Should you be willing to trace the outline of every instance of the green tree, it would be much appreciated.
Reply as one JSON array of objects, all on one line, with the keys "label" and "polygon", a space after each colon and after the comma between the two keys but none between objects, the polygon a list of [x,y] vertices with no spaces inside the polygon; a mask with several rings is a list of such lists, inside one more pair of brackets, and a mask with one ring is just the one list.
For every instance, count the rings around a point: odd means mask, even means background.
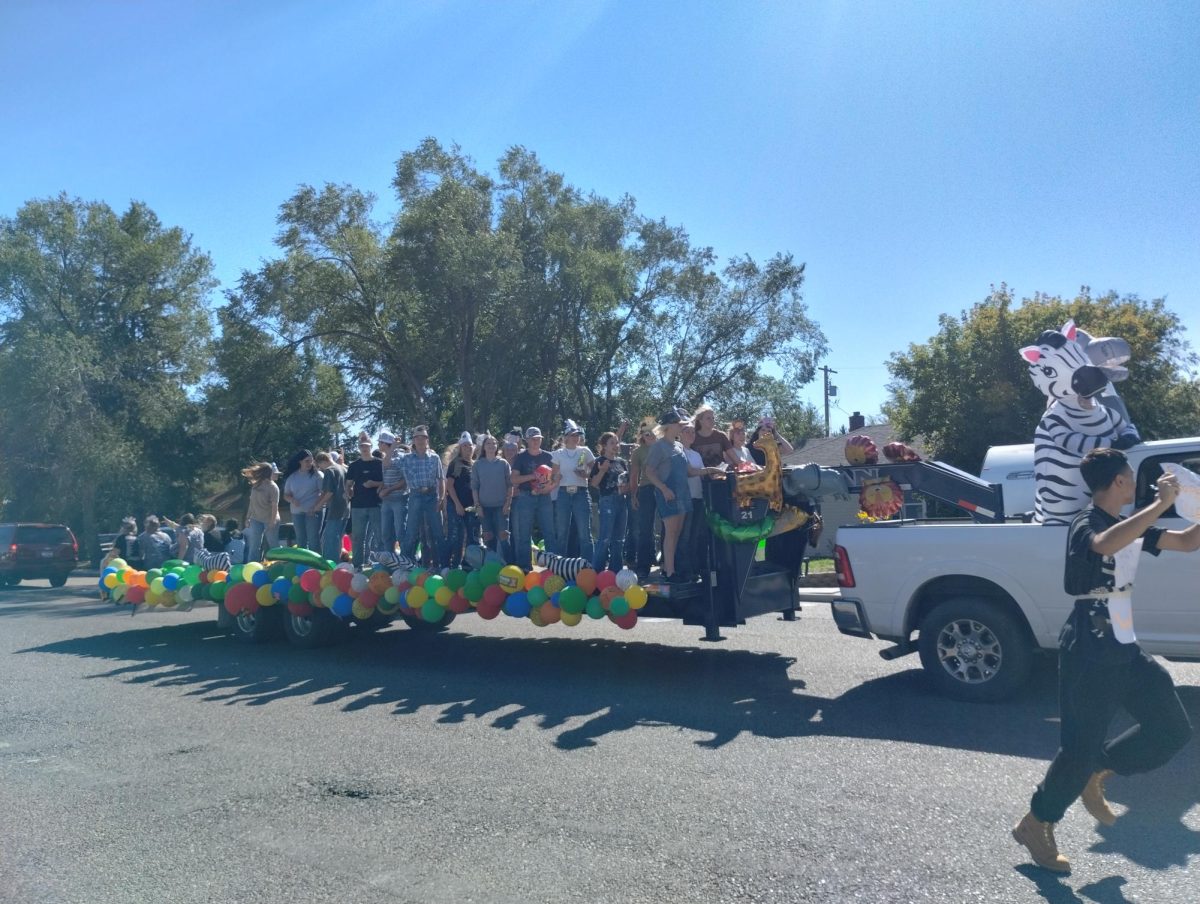
[{"label": "green tree", "polygon": [[198,452],[189,440],[197,406],[191,395],[204,370],[210,326],[205,300],[214,285],[210,261],[180,228],[164,227],[148,207],[136,201],[120,216],[103,203],[60,197],[27,202],[14,217],[0,220],[0,381],[0,465],[7,496],[6,517],[59,519],[71,523],[89,545],[99,525],[110,525],[128,511],[173,510],[191,500],[190,475],[198,463]]},{"label": "green tree", "polygon": [[1130,377],[1117,387],[1144,440],[1194,434],[1200,426],[1200,384],[1189,375],[1197,364],[1177,315],[1168,310],[1163,299],[1148,301],[1110,293],[1095,298],[1086,286],[1073,300],[1039,294],[1016,305],[1010,290],[1003,284],[967,312],[939,317],[939,332],[929,340],[892,355],[888,365],[892,377],[887,413],[903,437],[922,435],[935,456],[969,471],[977,472],[990,445],[1032,442],[1034,430],[1045,406],[1044,397],[1034,388],[1018,349],[1033,343],[1043,330],[1060,328],[1069,318],[1095,336],[1117,336],[1131,343]]}]

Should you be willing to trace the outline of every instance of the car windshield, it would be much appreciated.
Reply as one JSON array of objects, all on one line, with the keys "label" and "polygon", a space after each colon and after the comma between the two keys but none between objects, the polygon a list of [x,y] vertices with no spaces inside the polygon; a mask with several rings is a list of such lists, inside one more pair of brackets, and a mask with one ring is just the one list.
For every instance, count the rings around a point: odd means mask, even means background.
[{"label": "car windshield", "polygon": [[46,545],[69,544],[70,540],[66,528],[59,526],[39,526],[23,525],[17,527],[15,543],[23,545]]}]

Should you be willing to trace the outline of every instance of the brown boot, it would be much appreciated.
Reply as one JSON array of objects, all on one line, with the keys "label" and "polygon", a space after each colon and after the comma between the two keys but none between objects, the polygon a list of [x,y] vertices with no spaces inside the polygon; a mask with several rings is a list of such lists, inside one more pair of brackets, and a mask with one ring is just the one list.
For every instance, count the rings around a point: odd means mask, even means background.
[{"label": "brown boot", "polygon": [[1031,811],[1012,829],[1012,837],[1027,848],[1033,860],[1037,865],[1053,872],[1066,873],[1070,871],[1070,862],[1059,853],[1053,831],[1053,823],[1039,821]]},{"label": "brown boot", "polygon": [[1081,794],[1081,802],[1089,813],[1103,825],[1112,826],[1118,817],[1117,813],[1112,809],[1105,797],[1105,781],[1116,773],[1111,770],[1102,770],[1093,774]]}]

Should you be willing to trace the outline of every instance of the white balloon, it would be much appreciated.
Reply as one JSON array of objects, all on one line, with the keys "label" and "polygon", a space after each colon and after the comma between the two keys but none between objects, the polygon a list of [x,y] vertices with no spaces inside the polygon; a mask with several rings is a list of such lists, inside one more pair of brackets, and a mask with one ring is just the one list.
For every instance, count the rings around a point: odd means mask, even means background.
[{"label": "white balloon", "polygon": [[623,568],[616,576],[616,585],[623,591],[637,583],[637,576],[635,572],[627,568]]},{"label": "white balloon", "polygon": [[407,580],[408,572],[402,569],[396,569],[392,574],[391,579],[393,586],[399,586]]},{"label": "white balloon", "polygon": [[350,588],[358,594],[367,588],[369,583],[369,579],[367,575],[362,573],[356,573],[352,578]]}]

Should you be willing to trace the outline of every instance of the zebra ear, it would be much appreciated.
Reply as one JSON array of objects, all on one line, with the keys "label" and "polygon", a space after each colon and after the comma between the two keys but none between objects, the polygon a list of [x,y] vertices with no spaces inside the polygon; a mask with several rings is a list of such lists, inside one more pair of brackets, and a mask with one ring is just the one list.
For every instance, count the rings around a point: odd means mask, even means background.
[{"label": "zebra ear", "polygon": [[1077,326],[1072,318],[1065,323],[1060,331],[1068,340],[1075,341],[1077,333]]},{"label": "zebra ear", "polygon": [[1019,353],[1026,361],[1032,364],[1038,362],[1043,356],[1038,346],[1028,346],[1020,349]]}]

